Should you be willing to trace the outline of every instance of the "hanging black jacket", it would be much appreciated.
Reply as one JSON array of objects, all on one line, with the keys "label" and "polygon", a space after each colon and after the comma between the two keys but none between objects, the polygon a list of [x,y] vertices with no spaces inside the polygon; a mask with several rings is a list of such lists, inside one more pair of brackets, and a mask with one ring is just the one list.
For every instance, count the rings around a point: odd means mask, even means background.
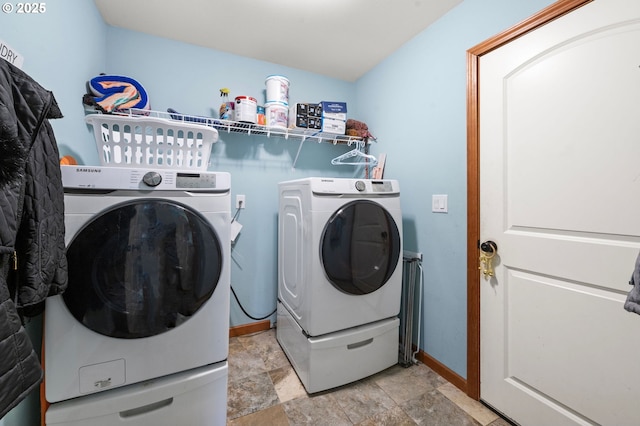
[{"label": "hanging black jacket", "polygon": [[58,147],[48,119],[62,117],[53,94],[42,87],[25,73],[0,59],[0,419],[40,384],[43,375],[38,357],[23,326],[21,315],[30,316],[40,313],[46,296],[63,293],[67,282],[67,269],[64,241],[64,197],[60,173]]}]

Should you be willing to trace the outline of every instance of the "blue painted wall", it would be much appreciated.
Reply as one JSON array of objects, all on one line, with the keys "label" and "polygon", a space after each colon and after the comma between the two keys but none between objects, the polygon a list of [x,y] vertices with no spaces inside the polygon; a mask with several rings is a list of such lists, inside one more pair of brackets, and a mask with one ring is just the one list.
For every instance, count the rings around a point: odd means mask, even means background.
[{"label": "blue painted wall", "polygon": [[87,130],[83,123],[84,111],[81,102],[82,95],[86,92],[84,84],[89,76],[96,75],[104,69],[107,58],[105,54],[107,27],[93,3],[81,0],[46,2],[46,12],[40,15],[14,14],[0,14],[0,38],[14,48],[25,57],[22,69],[44,87],[53,91],[64,116],[63,119],[52,121],[62,155],[75,154],[76,150],[83,155],[88,152],[95,152],[95,147],[85,143]]},{"label": "blue painted wall", "polygon": [[[553,2],[549,0],[466,0],[457,7],[395,52],[357,82],[358,106],[362,119],[371,124],[380,143],[373,145],[373,153],[387,152],[385,175],[401,181],[405,249],[422,253],[424,257],[425,283],[421,348],[461,376],[466,377],[466,135],[466,50],[524,20]],[[431,198],[432,194],[448,194],[448,213],[431,213]]]},{"label": "blue painted wall", "polygon": [[[549,0],[467,0],[405,45],[354,84],[298,70],[104,25],[93,3],[81,0],[47,3],[47,12],[40,16],[0,15],[0,37],[26,57],[23,69],[55,94],[66,118],[53,123],[62,154],[72,154],[84,164],[99,164],[91,129],[84,124],[84,109],[81,103],[86,81],[102,72],[127,75],[139,80],[149,93],[153,110],[162,110],[171,107],[188,114],[214,115],[220,103],[218,88],[229,87],[233,96],[248,95],[264,101],[264,78],[270,74],[283,74],[291,78],[290,102],[348,101],[349,116],[367,122],[379,141],[371,146],[374,154],[387,153],[385,177],[401,180],[405,249],[424,253],[425,285],[421,348],[464,378],[466,372],[466,50],[553,3]],[[330,159],[351,148],[306,141],[293,168],[300,141],[222,133],[212,152],[211,169],[231,172],[233,196],[244,193],[247,203],[238,220],[245,226],[232,253],[232,285],[248,312],[258,317],[273,311],[277,292],[277,181],[308,176],[363,176],[361,168],[330,166]],[[0,420],[0,426],[37,424],[37,398],[33,398]],[[431,194],[449,194],[449,214],[431,214]],[[252,323],[232,300],[231,326]],[[34,342],[39,342],[39,327],[33,327]]]}]

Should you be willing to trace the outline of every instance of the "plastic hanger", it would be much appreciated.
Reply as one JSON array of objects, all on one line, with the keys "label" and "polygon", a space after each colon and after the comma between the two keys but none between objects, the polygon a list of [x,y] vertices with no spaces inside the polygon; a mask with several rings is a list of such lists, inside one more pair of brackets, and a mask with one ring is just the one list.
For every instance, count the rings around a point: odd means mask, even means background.
[{"label": "plastic hanger", "polygon": [[[374,155],[365,154],[361,149],[359,142],[355,149],[341,155],[331,160],[331,165],[363,165],[376,166],[378,162]],[[364,141],[361,145],[364,146]]]}]

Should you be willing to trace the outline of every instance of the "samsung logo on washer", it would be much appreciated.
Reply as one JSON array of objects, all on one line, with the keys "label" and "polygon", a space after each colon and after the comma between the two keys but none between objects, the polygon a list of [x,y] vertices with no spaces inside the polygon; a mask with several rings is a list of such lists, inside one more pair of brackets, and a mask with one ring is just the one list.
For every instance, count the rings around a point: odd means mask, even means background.
[{"label": "samsung logo on washer", "polygon": [[101,169],[95,168],[77,168],[74,170],[78,173],[101,173],[102,171]]}]

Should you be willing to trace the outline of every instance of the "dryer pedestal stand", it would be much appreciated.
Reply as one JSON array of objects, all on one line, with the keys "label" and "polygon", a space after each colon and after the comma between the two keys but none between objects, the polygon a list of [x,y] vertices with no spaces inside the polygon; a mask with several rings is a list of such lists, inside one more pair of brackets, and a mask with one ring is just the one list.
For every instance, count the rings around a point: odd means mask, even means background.
[{"label": "dryer pedestal stand", "polygon": [[374,374],[398,363],[399,351],[399,321],[396,317],[315,337],[307,337],[299,325],[284,306],[278,301],[276,335],[278,341],[308,393],[314,393],[350,383]]}]

